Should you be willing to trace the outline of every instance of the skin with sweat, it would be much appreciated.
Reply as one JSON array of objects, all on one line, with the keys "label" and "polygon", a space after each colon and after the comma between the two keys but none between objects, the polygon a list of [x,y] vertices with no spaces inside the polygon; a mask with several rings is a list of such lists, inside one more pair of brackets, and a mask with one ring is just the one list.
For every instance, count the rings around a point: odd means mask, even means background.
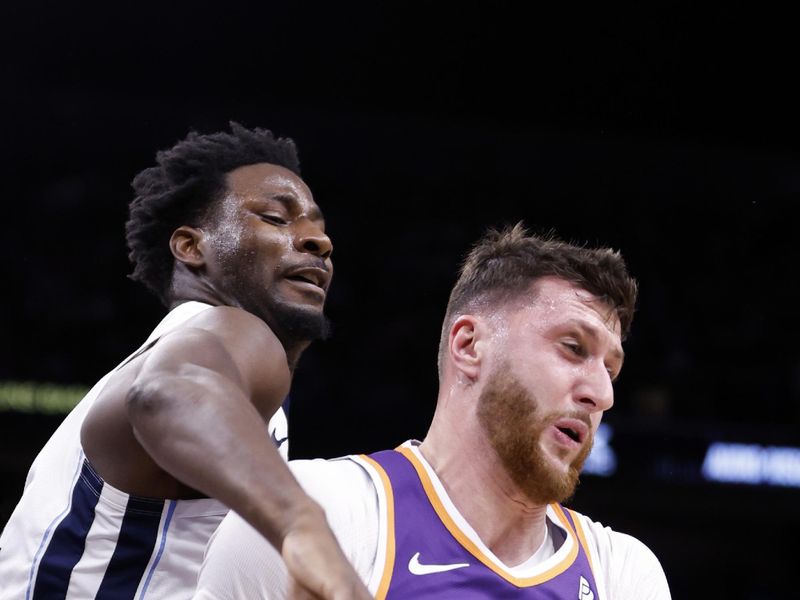
[{"label": "skin with sweat", "polygon": [[266,424],[288,393],[294,366],[311,340],[324,336],[327,325],[322,311],[332,272],[332,244],[325,231],[321,213],[305,183],[290,171],[268,163],[241,166],[227,174],[227,189],[213,213],[202,225],[177,227],[168,243],[175,259],[171,291],[173,306],[192,299],[213,305],[158,340],[156,344],[115,371],[85,418],[80,439],[88,459],[108,484],[134,495],[178,499],[212,496],[237,512],[279,550],[292,577],[291,598],[366,599],[370,596],[337,545],[320,507],[302,491],[266,433]]},{"label": "skin with sweat", "polygon": [[[562,501],[574,491],[578,469],[589,450],[604,411],[613,405],[613,381],[619,374],[623,360],[619,322],[614,312],[598,298],[569,282],[555,277],[543,277],[534,283],[527,298],[456,317],[450,329],[436,412],[430,429],[420,449],[440,477],[453,502],[469,522],[479,524],[475,531],[493,552],[510,567],[521,563],[534,553],[545,538],[545,515],[548,502]],[[461,482],[486,481],[480,497]],[[526,477],[531,469],[552,483],[537,485],[538,477]]]}]

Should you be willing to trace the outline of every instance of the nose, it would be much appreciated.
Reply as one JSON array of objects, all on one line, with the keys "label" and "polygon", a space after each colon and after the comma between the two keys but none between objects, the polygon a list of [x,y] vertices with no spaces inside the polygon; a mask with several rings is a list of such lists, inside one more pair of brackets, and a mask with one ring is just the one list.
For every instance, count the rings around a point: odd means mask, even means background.
[{"label": "nose", "polygon": [[576,401],[582,408],[590,413],[599,412],[604,412],[612,407],[614,402],[614,392],[611,376],[601,361],[600,364],[587,365],[587,371],[577,390]]},{"label": "nose", "polygon": [[320,257],[323,259],[327,259],[331,256],[333,248],[331,240],[319,226],[309,219],[303,219],[298,222],[298,229],[295,238],[295,246],[298,251],[310,253]]}]

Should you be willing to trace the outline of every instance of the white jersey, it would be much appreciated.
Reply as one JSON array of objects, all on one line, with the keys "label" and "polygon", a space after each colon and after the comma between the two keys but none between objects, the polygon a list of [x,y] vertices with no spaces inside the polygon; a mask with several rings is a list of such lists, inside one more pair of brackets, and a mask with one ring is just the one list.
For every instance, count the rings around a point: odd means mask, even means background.
[{"label": "white jersey", "polygon": [[[191,597],[207,541],[228,510],[214,499],[184,500],[162,500],[132,496],[114,488],[100,478],[84,455],[80,441],[80,431],[84,417],[114,371],[97,383],[69,414],[37,456],[28,474],[22,497],[0,536],[0,600],[78,599],[107,598],[115,600],[181,599]],[[188,302],[178,306],[165,317],[141,347],[120,365],[210,306],[200,302]],[[269,424],[269,434],[277,443],[284,458],[288,457],[288,429],[285,413],[280,408]]]},{"label": "white jersey", "polygon": [[[371,593],[379,598],[384,598],[388,548],[392,547],[393,535],[390,523],[393,503],[388,497],[385,477],[368,458],[351,456],[346,459],[289,462],[294,475],[310,496],[320,503],[344,552]],[[267,541],[236,514],[230,513],[211,538],[200,575],[195,600],[287,599],[287,573],[279,555]],[[576,589],[569,597],[599,600],[670,600],[670,594],[664,573],[658,560],[646,546],[633,537],[615,531],[570,510],[582,535],[581,543],[590,559],[597,589],[596,595]],[[507,566],[487,548],[453,504],[432,468],[413,444],[407,443],[403,446],[430,484],[426,489],[428,499],[440,509],[453,534],[474,558],[468,562],[490,564],[497,573],[510,580],[545,580],[559,570],[558,565],[570,552],[569,544],[578,546],[555,505],[547,510],[548,527],[545,540],[532,556],[518,565]],[[394,556],[395,564],[409,576],[432,577],[437,573],[464,567],[463,573],[470,573],[466,563],[454,565],[429,565],[431,556],[405,557]]]}]

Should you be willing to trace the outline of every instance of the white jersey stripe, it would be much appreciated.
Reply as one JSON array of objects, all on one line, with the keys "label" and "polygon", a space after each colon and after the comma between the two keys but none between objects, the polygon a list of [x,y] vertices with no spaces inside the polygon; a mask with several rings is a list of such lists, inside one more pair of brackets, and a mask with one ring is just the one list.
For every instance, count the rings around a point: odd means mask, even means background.
[{"label": "white jersey stripe", "polygon": [[[117,502],[113,488],[104,484],[95,511],[94,520],[86,538],[87,542],[80,560],[75,566],[73,572],[82,573],[81,577],[71,577],[66,599],[89,598],[95,598],[106,571],[92,565],[107,565],[113,555],[119,536],[119,524],[125,509],[125,504]],[[102,509],[107,506],[107,510]]]},{"label": "white jersey stripe", "polygon": [[99,600],[133,599],[140,582],[150,561],[159,537],[159,530],[165,505],[165,500],[129,496],[125,512],[119,530],[119,539],[95,598]]},{"label": "white jersey stripe", "polygon": [[177,505],[177,501],[169,500],[168,506],[161,531],[161,537],[158,551],[149,569],[140,593],[138,597],[141,600],[144,598],[153,576],[157,568],[166,544],[168,530]]},{"label": "white jersey stripe", "polygon": [[[72,496],[70,495],[67,505],[62,512],[55,517],[45,530],[31,566],[26,593],[25,600],[30,600],[30,596],[32,592],[34,579],[42,555],[50,538],[51,533],[57,525],[57,523],[60,523],[70,511],[72,502]],[[73,479],[73,488],[79,476],[82,462],[77,463]]]}]

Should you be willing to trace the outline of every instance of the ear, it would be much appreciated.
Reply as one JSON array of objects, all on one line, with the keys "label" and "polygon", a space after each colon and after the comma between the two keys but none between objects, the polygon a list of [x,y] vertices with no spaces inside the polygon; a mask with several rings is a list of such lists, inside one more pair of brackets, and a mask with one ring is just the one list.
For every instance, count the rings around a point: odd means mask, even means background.
[{"label": "ear", "polygon": [[171,251],[176,260],[189,266],[197,268],[205,265],[205,257],[203,252],[205,239],[204,234],[202,230],[187,226],[179,226],[172,234],[169,241]]},{"label": "ear", "polygon": [[484,357],[487,330],[482,320],[472,315],[461,315],[455,321],[450,329],[448,350],[450,355],[450,359],[456,371],[465,376],[470,381],[477,380]]}]

